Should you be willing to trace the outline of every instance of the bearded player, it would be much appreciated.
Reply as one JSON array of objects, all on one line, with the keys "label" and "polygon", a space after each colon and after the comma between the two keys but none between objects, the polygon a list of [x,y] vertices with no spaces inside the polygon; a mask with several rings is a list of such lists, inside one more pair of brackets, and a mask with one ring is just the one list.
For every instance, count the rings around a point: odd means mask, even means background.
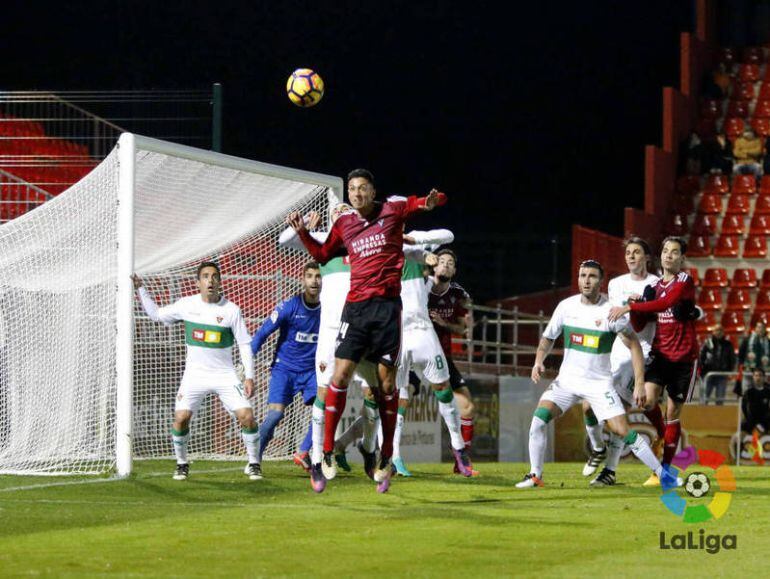
[{"label": "bearded player", "polygon": [[376,191],[373,175],[368,170],[358,169],[348,174],[348,197],[355,211],[340,216],[332,227],[325,242],[321,244],[310,235],[300,214],[294,211],[288,219],[310,254],[321,264],[346,253],[349,257],[351,270],[351,285],[341,319],[341,326],[337,341],[334,374],[326,396],[323,470],[327,479],[337,474],[333,456],[336,428],[345,406],[348,385],[359,362],[364,358],[376,364],[382,394],[379,410],[384,436],[378,467],[374,474],[380,492],[386,492],[390,484],[393,434],[396,422],[398,401],[395,389],[396,368],[400,355],[401,329],[401,276],[403,265],[403,228],[405,220],[418,212],[430,210],[446,201],[445,195],[433,189],[427,197],[390,198],[383,203],[375,201]]},{"label": "bearded player", "polygon": [[[431,319],[448,364],[451,385],[460,411],[462,436],[465,442],[466,450],[470,450],[474,429],[475,407],[469,390],[463,377],[454,363],[452,353],[452,334],[467,335],[473,326],[470,295],[454,280],[457,270],[457,256],[451,249],[442,249],[436,253],[438,262],[434,269],[432,279],[433,284],[429,296],[428,306]],[[462,474],[455,462],[455,472]]]},{"label": "bearded player", "polygon": [[[681,271],[684,263],[687,245],[682,238],[671,236],[664,239],[661,252],[661,262],[663,277],[653,286],[654,298],[648,301],[632,302],[625,306],[611,308],[610,319],[615,320],[630,312],[636,329],[651,320],[658,321],[651,351],[651,359],[645,374],[646,400],[655,405],[665,387],[668,394],[664,438],[663,464],[669,465],[676,452],[681,433],[680,416],[683,405],[691,399],[697,374],[698,347],[695,331],[695,323],[698,313],[694,303],[695,291],[693,279],[685,272]],[[649,486],[661,482],[653,480],[644,483]]]},{"label": "bearded player", "polygon": [[610,358],[611,350],[616,334],[622,334],[627,338],[631,353],[635,384],[633,396],[636,405],[643,406],[646,401],[644,383],[644,359],[641,346],[628,317],[617,317],[611,322],[608,317],[611,307],[608,299],[599,292],[604,272],[602,266],[593,259],[580,263],[578,275],[579,294],[560,301],[539,343],[531,378],[536,384],[545,370],[543,363],[558,336],[564,333],[564,357],[557,376],[541,397],[530,427],[529,449],[531,469],[515,487],[520,488],[543,486],[542,476],[546,445],[548,423],[562,414],[581,399],[588,400],[598,419],[606,421],[611,431],[622,438],[638,458],[657,473],[662,473],[670,487],[672,476],[665,471],[644,438],[630,428],[621,400],[613,385]]}]

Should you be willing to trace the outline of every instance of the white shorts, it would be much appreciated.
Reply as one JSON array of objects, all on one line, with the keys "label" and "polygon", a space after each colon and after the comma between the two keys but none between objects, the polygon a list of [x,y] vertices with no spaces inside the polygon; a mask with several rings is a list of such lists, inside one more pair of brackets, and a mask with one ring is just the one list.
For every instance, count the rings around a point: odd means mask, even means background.
[{"label": "white shorts", "polygon": [[540,399],[553,402],[563,413],[582,399],[588,401],[598,420],[603,421],[626,413],[620,398],[611,381],[594,380],[558,375],[543,394]]},{"label": "white shorts", "polygon": [[396,379],[396,383],[400,393],[400,398],[408,398],[409,376],[410,370],[414,371],[420,379],[431,384],[440,384],[449,380],[449,370],[447,361],[435,332],[432,328],[412,328],[403,330],[401,354]]},{"label": "white shorts", "polygon": [[335,363],[336,338],[338,333],[339,327],[328,326],[319,328],[318,340],[315,359],[315,363],[317,383],[318,387],[328,387],[333,376]]},{"label": "white shorts", "polygon": [[242,384],[238,383],[226,386],[213,386],[190,384],[183,383],[180,387],[177,394],[175,406],[175,411],[184,410],[191,411],[194,415],[198,411],[203,401],[209,393],[217,395],[227,411],[231,413],[244,408],[251,408],[251,404],[245,396]]},{"label": "white shorts", "polygon": [[[328,326],[320,328],[319,333],[315,359],[315,366],[317,382],[317,386],[327,388],[330,384],[333,377],[335,366],[335,359],[336,341],[339,331],[339,327]],[[357,367],[351,382],[358,382],[361,387],[370,387],[371,384],[377,384],[376,366],[372,363],[362,359]]]},{"label": "white shorts", "polygon": [[613,385],[622,400],[629,404],[630,406],[634,406],[633,393],[635,385],[635,380],[633,366],[630,358],[619,363],[616,369],[613,365],[612,373]]}]

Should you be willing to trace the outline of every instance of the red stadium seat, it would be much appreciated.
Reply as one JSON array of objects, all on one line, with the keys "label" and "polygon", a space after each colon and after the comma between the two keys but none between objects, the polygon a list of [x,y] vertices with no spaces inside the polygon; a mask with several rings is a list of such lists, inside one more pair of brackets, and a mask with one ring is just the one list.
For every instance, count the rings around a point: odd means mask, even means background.
[{"label": "red stadium seat", "polygon": [[722,222],[721,231],[721,235],[743,235],[746,231],[744,217],[740,215],[726,215]]},{"label": "red stadium seat", "polygon": [[770,81],[763,81],[760,87],[758,98],[761,100],[770,99]]},{"label": "red stadium seat", "polygon": [[739,174],[734,177],[731,190],[733,194],[745,194],[752,195],[757,193],[757,186],[756,179],[753,175],[747,174]]},{"label": "red stadium seat", "polygon": [[760,80],[760,74],[759,65],[755,63],[745,63],[739,65],[737,77],[740,82],[753,83]]},{"label": "red stadium seat", "polygon": [[716,173],[718,174],[709,174],[705,181],[703,190],[705,194],[725,194],[730,192],[730,184],[729,177],[726,175]]},{"label": "red stadium seat", "polygon": [[770,269],[764,269],[762,275],[760,279],[760,288],[765,289],[770,289]]},{"label": "red stadium seat", "polygon": [[770,288],[760,288],[760,289],[757,295],[757,300],[754,309],[755,312],[770,312]]},{"label": "red stadium seat", "polygon": [[682,176],[677,179],[676,190],[679,193],[686,195],[692,196],[696,194],[700,191],[700,176],[696,175],[685,175],[687,176]]},{"label": "red stadium seat", "polygon": [[708,268],[705,272],[702,284],[703,288],[723,288],[728,287],[729,283],[727,272],[725,268]]},{"label": "red stadium seat", "polygon": [[691,229],[691,233],[698,235],[702,235],[706,236],[716,235],[718,230],[717,223],[718,218],[716,214],[706,214],[699,213],[696,216]]},{"label": "red stadium seat", "polygon": [[[744,119],[749,116],[750,108],[750,101],[742,100],[730,100],[728,106],[727,113],[727,117],[739,117]],[[709,116],[704,118],[710,118]]]},{"label": "red stadium seat", "polygon": [[701,282],[698,269],[694,267],[684,267],[682,270],[689,274],[692,279],[695,286],[698,287],[701,285]]},{"label": "red stadium seat", "polygon": [[767,243],[765,235],[749,235],[745,242],[742,258],[767,258]]},{"label": "red stadium seat", "polygon": [[673,214],[669,216],[665,229],[665,233],[668,235],[683,236],[688,233],[687,220],[686,216],[683,216],[679,214]]},{"label": "red stadium seat", "polygon": [[763,51],[761,47],[755,47],[747,47],[743,49],[741,57],[741,61],[742,63],[758,65],[763,63],[765,60]]},{"label": "red stadium seat", "polygon": [[756,311],[751,315],[750,326],[748,327],[754,328],[759,321],[765,324],[765,326],[770,326],[770,311]]},{"label": "red stadium seat", "polygon": [[741,288],[731,288],[728,294],[726,306],[726,311],[749,311],[752,307],[751,298],[747,289]]},{"label": "red stadium seat", "polygon": [[697,300],[697,304],[705,311],[714,311],[721,310],[723,306],[721,289],[717,288],[705,288],[700,291]]},{"label": "red stadium seat", "polygon": [[760,100],[758,101],[754,111],[754,118],[770,118],[770,100]]},{"label": "red stadium seat", "polygon": [[753,82],[748,81],[746,82],[739,82],[735,88],[732,96],[737,99],[746,100],[750,101],[754,99],[756,95],[756,93]]},{"label": "red stadium seat", "polygon": [[727,66],[734,64],[737,60],[737,53],[735,49],[730,47],[723,47],[719,49],[717,57],[717,61],[719,64],[723,64]]},{"label": "red stadium seat", "polygon": [[738,257],[739,253],[739,237],[732,235],[720,235],[720,236],[714,249],[713,254],[716,257]]},{"label": "red stadium seat", "polygon": [[731,285],[732,288],[755,288],[758,286],[758,282],[756,270],[752,268],[736,268],[733,274]]},{"label": "red stadium seat", "polygon": [[698,213],[707,215],[710,214],[716,215],[721,213],[722,209],[722,200],[721,195],[712,193],[713,194],[705,194],[702,196],[698,206]]},{"label": "red stadium seat", "polygon": [[726,215],[748,215],[750,212],[750,203],[749,196],[745,194],[732,194],[728,199],[726,211]]},{"label": "red stadium seat", "polygon": [[770,194],[770,175],[763,175],[760,181],[759,192],[761,194]]},{"label": "red stadium seat", "polygon": [[742,311],[731,310],[724,313],[721,319],[721,324],[726,334],[743,334],[746,330],[745,318]]},{"label": "red stadium seat", "polygon": [[711,254],[711,249],[709,237],[700,235],[691,235],[688,245],[687,256],[695,258],[696,257],[709,257]]},{"label": "red stadium seat", "polygon": [[754,209],[754,215],[770,215],[770,193],[766,194],[762,193],[758,196]]},{"label": "red stadium seat", "polygon": [[[701,105],[700,112],[701,118],[719,119],[722,115],[722,103],[720,100],[712,99],[705,99]],[[748,112],[748,107],[746,107],[746,114],[729,114],[729,116],[735,116],[746,117]],[[734,102],[746,102],[744,101],[730,101],[730,106]]]},{"label": "red stadium seat", "polygon": [[761,138],[765,138],[770,135],[770,118],[754,118],[751,122],[751,126],[754,130],[755,134]]},{"label": "red stadium seat", "polygon": [[711,332],[717,323],[717,319],[714,311],[710,311],[706,310],[708,311],[704,311],[704,316],[696,321],[696,331],[699,333]]},{"label": "red stadium seat", "polygon": [[770,235],[770,215],[759,214],[755,214],[750,223],[749,233],[757,235]]},{"label": "red stadium seat", "polygon": [[745,126],[744,119],[736,117],[732,117],[727,119],[724,124],[723,131],[729,140],[733,141],[734,140],[743,133]]},{"label": "red stadium seat", "polygon": [[[674,213],[684,215],[688,215],[693,212],[694,208],[694,203],[692,197],[688,195],[679,194],[674,197],[672,209]],[[721,198],[720,200],[720,206],[721,204]]]}]

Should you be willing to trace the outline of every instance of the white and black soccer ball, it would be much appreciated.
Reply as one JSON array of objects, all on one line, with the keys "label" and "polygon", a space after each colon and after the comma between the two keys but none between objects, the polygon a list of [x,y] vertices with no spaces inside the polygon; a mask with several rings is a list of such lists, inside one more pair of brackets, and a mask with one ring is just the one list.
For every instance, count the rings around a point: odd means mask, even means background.
[{"label": "white and black soccer ball", "polygon": [[704,473],[696,472],[688,475],[685,482],[685,492],[694,498],[700,498],[706,495],[710,489],[710,482],[708,477]]}]

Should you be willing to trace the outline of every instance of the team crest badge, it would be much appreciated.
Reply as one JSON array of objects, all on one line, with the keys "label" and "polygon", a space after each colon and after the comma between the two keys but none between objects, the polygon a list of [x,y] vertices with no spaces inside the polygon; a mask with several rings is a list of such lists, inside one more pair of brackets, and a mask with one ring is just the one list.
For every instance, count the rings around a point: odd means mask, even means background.
[{"label": "team crest badge", "polygon": [[223,317],[219,316],[216,318],[217,322],[217,323],[221,323],[223,321]]},{"label": "team crest badge", "polygon": [[595,319],[595,325],[598,327],[600,327],[602,323],[602,321],[601,319],[597,319],[596,321]]},{"label": "team crest badge", "polygon": [[381,228],[384,224],[384,219],[379,219],[378,222],[378,223]]}]

